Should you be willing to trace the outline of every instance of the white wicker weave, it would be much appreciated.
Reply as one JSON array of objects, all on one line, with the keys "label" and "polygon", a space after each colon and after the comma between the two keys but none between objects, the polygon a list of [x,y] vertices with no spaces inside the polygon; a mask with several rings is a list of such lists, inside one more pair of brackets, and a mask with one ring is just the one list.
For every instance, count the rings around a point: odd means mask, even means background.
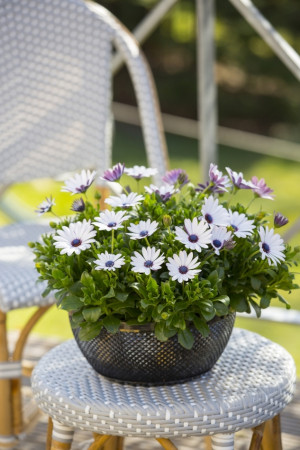
[{"label": "white wicker weave", "polygon": [[[128,66],[137,96],[149,165],[159,169],[159,176],[165,172],[167,165],[166,147],[162,127],[156,92],[148,66],[136,41],[117,19],[100,5],[93,9],[81,0],[0,0],[0,95],[1,99],[0,118],[0,157],[1,161],[0,188],[9,184],[39,177],[49,177],[84,168],[95,168],[100,174],[111,165],[111,59],[114,46],[119,51]],[[42,285],[35,286],[36,275],[26,242],[36,239],[45,228],[27,224],[24,228],[18,227],[0,229],[0,309],[4,312],[20,307],[45,304],[53,299],[41,299]],[[20,239],[17,245],[9,239],[17,231]]]},{"label": "white wicker weave", "polygon": [[292,399],[296,374],[294,361],[287,351],[280,346],[254,333],[235,328],[226,349],[212,370],[192,381],[168,386],[144,387],[113,382],[97,374],[87,362],[74,341],[68,341],[53,349],[40,360],[33,373],[32,384],[35,398],[40,408],[68,430],[78,428],[102,434],[126,436],[164,437],[206,435],[233,433],[243,428],[252,428],[268,420],[278,414]]}]

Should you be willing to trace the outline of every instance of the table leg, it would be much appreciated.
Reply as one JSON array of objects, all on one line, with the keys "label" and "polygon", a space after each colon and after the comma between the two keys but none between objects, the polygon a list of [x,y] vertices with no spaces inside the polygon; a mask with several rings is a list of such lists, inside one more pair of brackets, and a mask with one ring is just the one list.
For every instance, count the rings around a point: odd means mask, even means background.
[{"label": "table leg", "polygon": [[217,434],[212,436],[212,450],[234,450],[234,434]]},{"label": "table leg", "polygon": [[52,440],[50,449],[53,450],[68,450],[71,448],[74,432],[75,431],[71,428],[61,424],[60,423],[53,420]]},{"label": "table leg", "polygon": [[265,423],[265,428],[261,446],[262,450],[282,450],[281,432],[280,415],[276,415],[278,416],[273,417],[273,419],[269,420]]},{"label": "table leg", "polygon": [[169,439],[163,438],[158,438],[156,439],[165,450],[177,450],[177,448]]}]

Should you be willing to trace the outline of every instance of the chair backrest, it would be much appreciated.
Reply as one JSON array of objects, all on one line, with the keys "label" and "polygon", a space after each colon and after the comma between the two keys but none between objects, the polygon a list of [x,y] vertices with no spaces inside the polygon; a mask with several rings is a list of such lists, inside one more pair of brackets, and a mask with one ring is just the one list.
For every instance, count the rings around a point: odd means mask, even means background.
[{"label": "chair backrest", "polygon": [[161,173],[165,171],[167,164],[166,148],[156,93],[148,66],[136,41],[117,19],[104,8],[98,5],[89,5],[80,0],[0,0],[0,159],[1,163],[0,180],[1,186],[34,178],[47,177],[84,168],[94,168],[102,172],[111,165],[111,107],[112,89],[111,60],[114,46],[121,53],[128,67],[135,89],[140,112],[148,163],[158,168]]}]

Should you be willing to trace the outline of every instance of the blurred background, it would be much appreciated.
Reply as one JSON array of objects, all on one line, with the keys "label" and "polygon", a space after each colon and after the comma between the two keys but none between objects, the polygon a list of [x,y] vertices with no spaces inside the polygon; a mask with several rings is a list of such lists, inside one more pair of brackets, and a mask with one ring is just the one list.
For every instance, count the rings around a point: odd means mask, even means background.
[{"label": "blurred background", "polygon": [[[265,178],[266,182],[275,192],[275,201],[262,200],[262,207],[270,212],[279,211],[291,220],[282,234],[292,228],[300,216],[299,184],[300,180],[300,83],[289,71],[262,39],[228,1],[218,0],[216,6],[215,38],[216,54],[215,72],[218,90],[218,125],[227,129],[226,142],[221,133],[218,154],[220,171],[228,166],[237,171],[243,171],[246,179],[254,175]],[[202,182],[197,138],[197,75],[195,2],[188,0],[180,0],[172,8],[144,44],[143,48],[153,72],[165,121],[166,134],[171,168],[181,168],[186,169],[194,183]],[[56,211],[61,214],[66,213],[63,204],[64,194],[60,192],[60,183],[49,180],[36,180],[31,183],[17,185],[7,191],[1,199],[0,208],[0,225],[16,220],[33,218],[35,206],[52,193],[58,206]],[[256,0],[255,4],[265,16],[296,51],[300,54],[300,18],[298,2],[293,0]],[[121,161],[129,166],[135,164],[147,164],[141,132],[138,126],[115,120],[113,158],[115,162]],[[238,318],[237,325],[256,331],[281,344],[292,353],[298,364],[298,376],[300,372],[300,326],[252,319]],[[115,14],[131,31],[155,4],[158,0],[102,0],[98,2]],[[57,312],[55,306],[38,324],[35,331],[42,334],[59,336],[63,338],[72,337],[68,321],[63,311]],[[122,68],[114,78],[114,96],[117,120],[119,104],[136,105],[135,96],[126,69]],[[19,328],[31,313],[31,309],[9,312],[9,328]],[[183,137],[176,133],[177,122],[169,115],[188,119],[188,130]],[[293,308],[300,311],[300,292],[295,291],[287,297]],[[290,241],[293,245],[300,244],[300,231],[294,233]],[[235,129],[253,135],[236,134]],[[259,136],[271,138],[260,140]]]}]

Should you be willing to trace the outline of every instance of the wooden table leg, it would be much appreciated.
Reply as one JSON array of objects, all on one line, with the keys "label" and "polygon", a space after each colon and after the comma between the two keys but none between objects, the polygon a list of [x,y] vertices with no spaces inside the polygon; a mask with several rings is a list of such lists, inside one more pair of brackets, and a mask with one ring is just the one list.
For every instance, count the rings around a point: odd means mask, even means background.
[{"label": "wooden table leg", "polygon": [[276,415],[273,419],[269,420],[265,423],[265,427],[261,448],[263,450],[282,450],[281,432],[280,415]]},{"label": "wooden table leg", "polygon": [[177,450],[177,448],[169,439],[163,438],[158,438],[156,439],[165,450]]},{"label": "wooden table leg", "polygon": [[249,450],[260,450],[261,448],[261,444],[263,436],[265,425],[265,423],[264,423],[260,425],[254,428],[253,427],[253,432],[252,439],[250,445]]},{"label": "wooden table leg", "polygon": [[234,434],[217,434],[212,436],[212,450],[234,450]]},{"label": "wooden table leg", "polygon": [[[71,449],[72,442],[73,440],[74,430],[71,428],[61,424],[53,419],[53,423],[52,436],[50,450],[67,450]],[[51,422],[49,419],[49,424],[51,427]]]},{"label": "wooden table leg", "polygon": [[[4,368],[5,366],[3,365],[9,361],[9,357],[7,337],[6,320],[6,314],[0,310],[0,400],[0,444],[1,442],[1,437],[3,437],[3,441],[8,442],[9,439],[13,439],[13,414],[12,410],[11,387],[11,380],[8,378],[1,378],[1,362]],[[3,370],[3,377],[5,377],[5,370]]]}]

